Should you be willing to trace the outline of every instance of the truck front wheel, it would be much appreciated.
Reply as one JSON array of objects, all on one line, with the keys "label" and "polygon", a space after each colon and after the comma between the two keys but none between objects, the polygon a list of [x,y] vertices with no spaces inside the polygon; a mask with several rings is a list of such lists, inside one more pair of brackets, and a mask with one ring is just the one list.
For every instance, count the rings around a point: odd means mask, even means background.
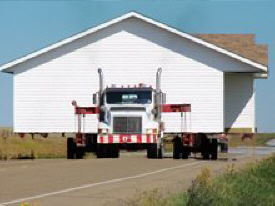
[{"label": "truck front wheel", "polygon": [[118,145],[112,145],[111,148],[111,157],[114,158],[119,158],[119,150]]},{"label": "truck front wheel", "polygon": [[152,159],[153,159],[157,158],[158,154],[157,154],[158,152],[157,143],[152,143],[154,144],[149,144],[147,150],[147,158]]},{"label": "truck front wheel", "polygon": [[97,147],[97,158],[103,158],[107,156],[107,149],[105,145],[103,144],[98,144]]},{"label": "truck front wheel", "polygon": [[97,158],[119,158],[119,149],[117,145],[109,144],[98,144],[97,147]]}]

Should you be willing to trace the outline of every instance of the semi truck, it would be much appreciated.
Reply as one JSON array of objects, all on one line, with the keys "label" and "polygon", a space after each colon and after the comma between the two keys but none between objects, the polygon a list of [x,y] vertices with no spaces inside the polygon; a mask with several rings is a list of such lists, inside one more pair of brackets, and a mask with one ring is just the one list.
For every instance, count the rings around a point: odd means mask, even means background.
[{"label": "semi truck", "polygon": [[[166,95],[161,88],[161,76],[162,70],[160,67],[156,73],[156,83],[155,87],[141,83],[137,85],[110,85],[106,86],[104,83],[104,77],[102,69],[98,69],[99,79],[99,89],[97,93],[93,94],[93,107],[82,107],[75,101],[71,101],[74,108],[74,113],[77,117],[77,122],[78,128],[74,138],[71,137],[67,139],[67,159],[82,158],[88,152],[92,152],[96,154],[97,158],[118,158],[121,150],[147,150],[147,158],[163,158],[164,148],[164,143],[169,135],[165,133],[165,123],[162,117],[162,113],[177,112],[181,116],[181,121],[186,121],[186,113],[191,113],[191,104],[166,104]],[[227,144],[226,138],[219,134],[191,133],[182,130],[180,133],[173,134],[172,140],[173,150],[173,158],[176,159],[182,158],[187,159],[191,153],[201,153],[202,158],[216,160],[218,156],[218,139],[226,152]],[[84,132],[83,127],[86,115],[97,115],[98,121],[98,129],[96,134],[88,134]]]}]

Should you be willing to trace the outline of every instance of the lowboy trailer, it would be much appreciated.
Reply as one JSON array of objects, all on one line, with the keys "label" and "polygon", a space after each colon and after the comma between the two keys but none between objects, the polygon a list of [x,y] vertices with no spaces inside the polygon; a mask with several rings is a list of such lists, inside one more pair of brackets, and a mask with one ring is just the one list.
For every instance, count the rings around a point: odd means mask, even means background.
[{"label": "lowboy trailer", "polygon": [[[105,87],[104,82],[104,78],[102,70],[98,68],[99,78],[99,91],[93,95],[93,101],[94,107],[82,107],[78,105],[76,101],[71,102],[74,107],[74,112],[78,120],[78,131],[74,138],[67,138],[67,159],[82,158],[86,152],[92,152],[96,154],[98,158],[118,158],[120,149],[135,150],[146,149],[148,158],[163,158],[165,124],[162,120],[162,113],[176,112],[180,114],[183,120],[183,115],[191,112],[191,104],[166,104],[166,94],[161,91],[161,75],[162,71],[160,67],[157,72],[156,77],[156,88],[142,84],[131,86],[126,86],[117,87],[115,84],[110,87]],[[191,153],[201,153],[203,159],[211,159],[216,160],[218,156],[218,138],[223,147],[223,151],[227,151],[227,140],[220,134],[213,134],[195,133],[181,132],[173,137],[173,158],[176,159],[182,158],[187,159]],[[81,127],[86,115],[98,115],[98,134],[86,134]]]}]

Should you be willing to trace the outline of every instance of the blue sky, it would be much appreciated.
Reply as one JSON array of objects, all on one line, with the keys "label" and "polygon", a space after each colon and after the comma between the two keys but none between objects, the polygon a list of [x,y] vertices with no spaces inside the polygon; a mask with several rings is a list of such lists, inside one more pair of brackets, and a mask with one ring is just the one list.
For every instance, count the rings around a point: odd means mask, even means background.
[{"label": "blue sky", "polygon": [[[275,28],[274,24],[275,20],[275,1],[255,0],[230,1],[225,0],[119,0],[93,0],[88,1],[0,1],[0,64],[3,64],[32,52],[92,27],[130,11],[136,11],[188,33],[252,33],[257,34],[257,43],[267,43],[269,47],[269,80],[257,80],[257,100],[256,104],[257,112],[257,125],[260,132],[275,132],[275,110],[273,106],[275,102],[275,84],[273,70],[275,63],[274,55],[275,51]],[[12,126],[12,75],[8,74],[0,73],[0,126]]]}]

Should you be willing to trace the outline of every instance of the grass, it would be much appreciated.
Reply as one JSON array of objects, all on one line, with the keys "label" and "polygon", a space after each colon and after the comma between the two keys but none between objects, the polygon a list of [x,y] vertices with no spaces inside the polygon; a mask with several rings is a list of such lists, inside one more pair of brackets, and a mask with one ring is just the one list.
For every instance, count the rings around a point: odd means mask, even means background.
[{"label": "grass", "polygon": [[13,159],[23,159],[46,158],[66,158],[66,138],[58,137],[54,137],[44,138],[39,135],[35,135],[34,138],[28,136],[22,139],[16,135],[12,133],[11,129],[6,128],[0,130],[0,159],[4,160]]},{"label": "grass", "polygon": [[275,175],[274,171],[275,165],[275,154],[273,156],[258,163],[254,163],[247,168],[240,172],[235,171],[234,167],[229,168],[227,172],[222,176],[213,180],[211,180],[209,176],[205,175],[206,172],[196,179],[188,190],[187,197],[186,205],[194,206],[201,205],[245,205],[249,206],[258,205],[268,206],[275,205]]},{"label": "grass", "polygon": [[270,140],[274,138],[275,138],[275,133],[257,133],[256,137],[253,139],[252,140],[247,138],[242,141],[242,140],[241,136],[235,136],[237,135],[230,137],[228,144],[229,142],[229,147],[247,146],[252,146],[250,147],[257,146],[267,146],[266,143]]},{"label": "grass", "polygon": [[259,138],[256,138],[257,145],[262,146],[266,146],[266,143],[270,140],[274,138],[275,138],[275,134],[273,133],[260,133],[256,136]]},{"label": "grass", "polygon": [[[38,135],[34,135],[34,140],[30,135],[23,139],[22,139],[17,135],[13,133],[11,128],[0,128],[0,159],[12,159],[43,158],[66,158],[66,138],[59,137],[55,136],[48,137],[46,139]],[[266,146],[266,142],[271,139],[275,137],[275,133],[259,133],[254,140],[246,139],[242,142],[241,137],[237,137],[237,136],[230,138],[229,142],[229,146],[234,146],[232,147],[241,146]],[[167,142],[164,146],[167,151],[172,151],[172,144]]]},{"label": "grass", "polygon": [[160,191],[156,190],[149,192],[142,193],[139,199],[128,203],[129,205],[150,206],[202,206],[245,206],[270,206],[275,205],[275,175],[274,171],[275,167],[275,155],[270,157],[259,162],[254,163],[238,172],[235,168],[233,164],[228,166],[226,173],[216,178],[211,178],[211,173],[209,169],[203,169],[201,174],[194,180],[188,190],[178,194],[173,194],[168,197],[164,198]]}]

